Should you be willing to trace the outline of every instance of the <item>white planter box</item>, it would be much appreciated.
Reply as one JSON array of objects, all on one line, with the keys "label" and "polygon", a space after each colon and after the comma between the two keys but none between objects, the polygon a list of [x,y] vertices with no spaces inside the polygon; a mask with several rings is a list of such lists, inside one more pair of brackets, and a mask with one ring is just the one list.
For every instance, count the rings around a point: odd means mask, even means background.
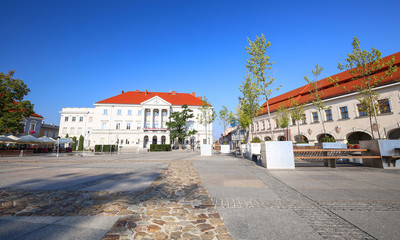
[{"label": "white planter box", "polygon": [[250,145],[250,149],[252,150],[250,150],[252,155],[260,155],[261,153],[261,143],[251,143]]},{"label": "white planter box", "polygon": [[293,150],[293,143],[290,141],[267,141],[262,144],[261,149],[262,165],[268,169],[294,169],[295,167],[294,157]]},{"label": "white planter box", "polygon": [[212,145],[210,144],[201,144],[201,156],[211,156],[212,154]]},{"label": "white planter box", "polygon": [[229,154],[230,152],[230,146],[228,145],[221,145],[221,153],[225,154]]}]

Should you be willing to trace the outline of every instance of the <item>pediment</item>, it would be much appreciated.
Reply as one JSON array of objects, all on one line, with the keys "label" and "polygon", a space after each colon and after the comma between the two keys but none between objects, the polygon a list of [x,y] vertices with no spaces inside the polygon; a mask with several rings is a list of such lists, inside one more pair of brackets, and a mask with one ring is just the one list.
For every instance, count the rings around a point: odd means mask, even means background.
[{"label": "pediment", "polygon": [[141,105],[145,105],[160,106],[171,106],[171,103],[170,103],[166,101],[160,97],[158,96],[156,96],[154,97],[142,102]]}]

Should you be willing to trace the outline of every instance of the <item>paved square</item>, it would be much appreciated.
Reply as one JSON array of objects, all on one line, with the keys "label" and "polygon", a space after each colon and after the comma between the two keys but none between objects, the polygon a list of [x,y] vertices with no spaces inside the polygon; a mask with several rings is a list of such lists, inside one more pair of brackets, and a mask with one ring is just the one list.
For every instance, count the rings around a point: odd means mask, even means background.
[{"label": "paved square", "polygon": [[339,167],[335,169],[320,167],[298,167],[294,170],[267,170],[246,159],[236,158],[232,156],[216,155],[209,157],[200,157],[199,152],[175,151],[164,153],[153,153],[57,157],[51,156],[38,156],[19,158],[0,158],[0,239],[191,239],[396,239],[400,232],[400,170],[386,170],[363,167]]}]

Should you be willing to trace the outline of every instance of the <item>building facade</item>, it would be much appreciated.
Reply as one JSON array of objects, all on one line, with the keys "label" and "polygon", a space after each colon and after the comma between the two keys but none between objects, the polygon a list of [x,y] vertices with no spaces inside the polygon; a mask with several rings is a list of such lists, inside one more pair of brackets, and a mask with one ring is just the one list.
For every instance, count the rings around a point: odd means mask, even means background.
[{"label": "building facade", "polygon": [[[321,142],[324,135],[322,121],[324,124],[326,133],[337,141],[353,144],[357,144],[359,140],[366,140],[380,137],[383,139],[400,139],[400,53],[396,53],[383,59],[386,61],[393,56],[395,57],[395,65],[398,66],[398,71],[394,73],[391,77],[384,80],[373,90],[379,94],[378,104],[379,108],[376,125],[374,120],[371,128],[370,119],[367,113],[363,111],[359,101],[357,99],[359,93],[346,91],[325,79],[320,80],[317,84],[321,89],[323,101],[329,108],[323,111],[321,115],[312,104],[312,99],[309,93],[311,86],[307,85],[281,95],[270,99],[269,103],[271,114],[271,126],[269,123],[269,118],[267,113],[265,103],[263,112],[253,119],[253,123],[251,127],[252,134],[263,140],[285,140],[294,141],[303,140],[310,143],[314,143]],[[281,107],[290,108],[290,103],[291,99],[295,99],[299,104],[305,104],[305,110],[303,119],[299,123],[300,132],[298,134],[298,127],[296,121],[291,120],[288,129],[283,129],[278,127],[275,120],[277,109]],[[343,72],[331,77],[334,79],[338,78],[340,84],[347,86],[347,89],[351,89],[357,82],[352,80],[352,76],[347,72]],[[379,76],[382,72],[374,73]]]},{"label": "building facade", "polygon": [[46,136],[46,137],[50,137],[54,139],[56,139],[58,137],[59,131],[59,126],[57,126],[53,124],[45,124],[43,121],[41,125],[39,137]]},{"label": "building facade", "polygon": [[118,95],[95,103],[93,108],[63,108],[61,112],[60,127],[60,136],[64,137],[68,134],[69,138],[75,136],[78,138],[82,135],[85,139],[84,148],[94,148],[95,145],[112,144],[117,144],[124,150],[145,149],[150,147],[150,144],[171,144],[174,140],[170,140],[170,135],[166,124],[169,120],[170,114],[175,111],[181,111],[184,104],[188,105],[189,109],[193,110],[194,117],[187,122],[187,126],[190,130],[194,129],[198,131],[195,136],[185,140],[185,144],[190,144],[191,141],[197,143],[205,143],[208,137],[208,142],[212,142],[212,124],[205,125],[198,123],[197,116],[202,113],[199,110],[202,104],[202,97],[195,97],[195,93],[177,93],[173,91],[169,93],[163,92],[152,92],[135,90],[137,91],[122,92]]},{"label": "building facade", "polygon": [[32,135],[36,137],[39,137],[41,129],[42,123],[42,119],[43,121],[44,117],[38,114],[34,113],[28,117],[24,117],[22,122],[20,123],[23,125],[24,133],[20,135]]}]

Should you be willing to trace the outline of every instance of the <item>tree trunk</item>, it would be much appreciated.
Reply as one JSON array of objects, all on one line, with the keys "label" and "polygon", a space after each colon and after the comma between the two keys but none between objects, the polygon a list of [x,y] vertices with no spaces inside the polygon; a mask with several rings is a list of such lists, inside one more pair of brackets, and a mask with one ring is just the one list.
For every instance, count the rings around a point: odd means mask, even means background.
[{"label": "tree trunk", "polygon": [[371,130],[372,138],[374,141],[375,139],[373,131],[372,117],[373,116],[369,115],[370,126]]},{"label": "tree trunk", "polygon": [[326,132],[324,123],[321,112],[321,109],[319,109],[319,113],[321,121],[323,127],[324,137],[326,141]]},{"label": "tree trunk", "polygon": [[298,121],[297,120],[298,134],[298,139],[299,137],[298,142],[302,143],[303,141],[303,136],[300,137],[300,125]]},{"label": "tree trunk", "polygon": [[266,101],[268,114],[269,120],[268,118],[270,128],[271,130],[271,139],[273,142],[274,138],[274,134],[273,129],[271,122],[271,116],[269,107],[268,98],[266,95]]}]

